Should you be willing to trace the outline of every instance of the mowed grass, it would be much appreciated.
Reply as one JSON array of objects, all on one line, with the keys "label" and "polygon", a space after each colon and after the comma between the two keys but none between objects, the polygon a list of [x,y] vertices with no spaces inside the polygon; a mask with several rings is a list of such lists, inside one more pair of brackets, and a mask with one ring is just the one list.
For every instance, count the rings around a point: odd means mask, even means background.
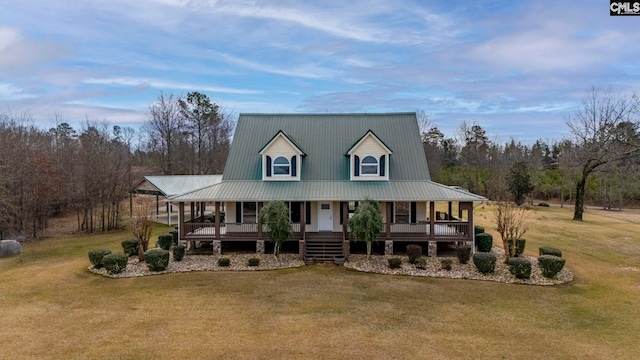
[{"label": "mowed grass", "polygon": [[[0,359],[213,359],[220,358],[243,359],[551,359],[638,359],[640,353],[640,225],[586,213],[584,223],[572,222],[570,209],[538,209],[534,216],[536,224],[527,235],[527,253],[536,254],[539,245],[560,247],[577,279],[569,285],[542,287],[463,280],[420,278],[359,273],[332,265],[318,265],[280,271],[256,272],[209,272],[176,274],[126,279],[109,279],[88,272],[87,251],[99,247],[121,252],[120,241],[130,236],[128,232],[51,239],[27,244],[22,258],[0,259]],[[476,223],[491,230],[492,224],[488,206],[482,205],[476,209]],[[156,234],[168,230],[158,226]]]}]

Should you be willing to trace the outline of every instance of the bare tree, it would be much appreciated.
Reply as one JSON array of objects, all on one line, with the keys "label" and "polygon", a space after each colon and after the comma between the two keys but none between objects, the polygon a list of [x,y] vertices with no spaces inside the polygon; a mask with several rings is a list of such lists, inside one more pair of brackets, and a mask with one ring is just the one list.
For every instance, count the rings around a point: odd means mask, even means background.
[{"label": "bare tree", "polygon": [[589,176],[608,163],[626,158],[640,151],[640,142],[638,138],[638,128],[640,124],[640,99],[637,94],[627,94],[591,87],[588,91],[580,106],[566,118],[566,123],[571,130],[572,140],[576,151],[572,151],[572,165],[579,169],[580,175],[576,185],[574,220],[582,221],[583,217],[586,184]]},{"label": "bare tree", "polygon": [[176,156],[177,146],[184,129],[184,119],[180,110],[179,98],[171,94],[166,94],[162,92],[157,96],[157,101],[149,106],[149,120],[143,125],[143,129],[149,134],[149,147],[160,154],[160,159],[159,164],[165,175],[172,175],[176,173]]},{"label": "bare tree", "polygon": [[131,231],[138,241],[138,256],[140,261],[144,261],[144,254],[147,250],[149,241],[153,228],[153,222],[151,219],[151,200],[147,197],[137,197],[134,206],[134,216],[131,222]]},{"label": "bare tree", "polygon": [[506,202],[498,202],[493,210],[492,214],[496,222],[497,230],[501,237],[505,254],[504,262],[508,263],[510,257],[513,257],[516,251],[516,244],[517,240],[521,239],[533,223],[530,217],[531,212],[528,208],[516,205]]}]

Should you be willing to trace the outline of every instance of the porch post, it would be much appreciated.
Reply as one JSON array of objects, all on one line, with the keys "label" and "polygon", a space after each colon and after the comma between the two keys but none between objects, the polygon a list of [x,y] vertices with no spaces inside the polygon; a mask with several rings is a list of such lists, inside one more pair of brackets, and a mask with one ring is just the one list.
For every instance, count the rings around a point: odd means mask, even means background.
[{"label": "porch post", "polygon": [[342,212],[342,218],[343,236],[343,240],[347,240],[348,226],[348,202],[344,201],[346,202],[341,202]]},{"label": "porch post", "polygon": [[386,233],[386,237],[388,240],[391,236],[391,224],[392,220],[391,207],[392,202],[387,201],[386,204],[386,227],[385,231]]},{"label": "porch post", "polygon": [[[258,222],[257,227],[257,232],[258,232],[257,236],[258,238],[262,238],[263,235],[262,230],[263,232],[262,224],[259,220]],[[257,215],[259,219],[260,212],[264,204],[263,202],[258,202],[257,205]]]},{"label": "porch post", "polygon": [[159,215],[159,195],[156,195],[156,215]]},{"label": "porch post", "polygon": [[184,239],[185,237],[184,217],[185,215],[184,206],[184,202],[180,202],[179,205],[179,236],[179,241]]},{"label": "porch post", "polygon": [[430,201],[429,206],[429,224],[430,228],[429,237],[432,240],[436,239],[435,238],[435,203],[434,201]]},{"label": "porch post", "polygon": [[303,240],[307,239],[306,238],[306,234],[305,236],[306,230],[306,212],[305,214],[306,206],[306,200],[305,202],[301,202],[299,203],[300,209],[299,208],[300,218],[300,228],[302,239]]},{"label": "porch post", "polygon": [[452,203],[450,200],[448,203],[448,219],[446,220],[452,220]]},{"label": "porch post", "polygon": [[195,217],[195,204],[192,200],[192,202],[190,202],[190,212],[191,210],[190,217],[191,221],[193,221]]},{"label": "porch post", "polygon": [[468,220],[467,218],[468,224],[468,235],[469,241],[473,242],[473,246],[472,249],[475,249],[475,229],[474,225],[473,208],[473,202],[471,202],[468,211]]},{"label": "porch post", "polygon": [[166,203],[167,209],[167,223],[170,227],[171,225],[171,203],[169,202]]},{"label": "porch post", "polygon": [[220,230],[220,203],[221,202],[217,201],[215,203],[215,235],[216,239],[220,239],[221,235]]}]

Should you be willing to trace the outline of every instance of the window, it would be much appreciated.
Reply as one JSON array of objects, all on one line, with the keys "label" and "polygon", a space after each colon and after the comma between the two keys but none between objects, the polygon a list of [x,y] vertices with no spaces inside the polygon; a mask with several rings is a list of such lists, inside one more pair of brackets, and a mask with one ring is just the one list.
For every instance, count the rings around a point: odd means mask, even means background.
[{"label": "window", "polygon": [[242,205],[242,215],[243,213],[242,222],[245,223],[257,223],[257,204],[254,202],[243,202]]},{"label": "window", "polygon": [[378,175],[378,161],[375,157],[371,156],[367,156],[362,159],[361,164],[360,174],[363,175]]},{"label": "window", "polygon": [[288,159],[286,157],[282,156],[278,156],[273,162],[273,175],[290,175],[290,163]]},{"label": "window", "polygon": [[410,223],[410,211],[411,207],[409,202],[396,202],[394,207],[395,213],[395,223],[402,224],[406,224]]}]

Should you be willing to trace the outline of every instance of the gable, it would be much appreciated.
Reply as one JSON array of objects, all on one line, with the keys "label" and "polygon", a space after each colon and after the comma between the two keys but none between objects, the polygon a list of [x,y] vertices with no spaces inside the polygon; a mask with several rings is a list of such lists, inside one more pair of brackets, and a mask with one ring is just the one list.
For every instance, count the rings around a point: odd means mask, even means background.
[{"label": "gable", "polygon": [[393,160],[390,164],[390,180],[426,180],[430,179],[415,113],[388,113],[384,114],[241,114],[239,118],[225,169],[224,180],[262,180],[261,149],[281,130],[303,148],[306,155],[302,159],[301,180],[349,180],[349,159],[345,154],[360,138],[370,130],[384,142],[388,148],[393,149]]}]

